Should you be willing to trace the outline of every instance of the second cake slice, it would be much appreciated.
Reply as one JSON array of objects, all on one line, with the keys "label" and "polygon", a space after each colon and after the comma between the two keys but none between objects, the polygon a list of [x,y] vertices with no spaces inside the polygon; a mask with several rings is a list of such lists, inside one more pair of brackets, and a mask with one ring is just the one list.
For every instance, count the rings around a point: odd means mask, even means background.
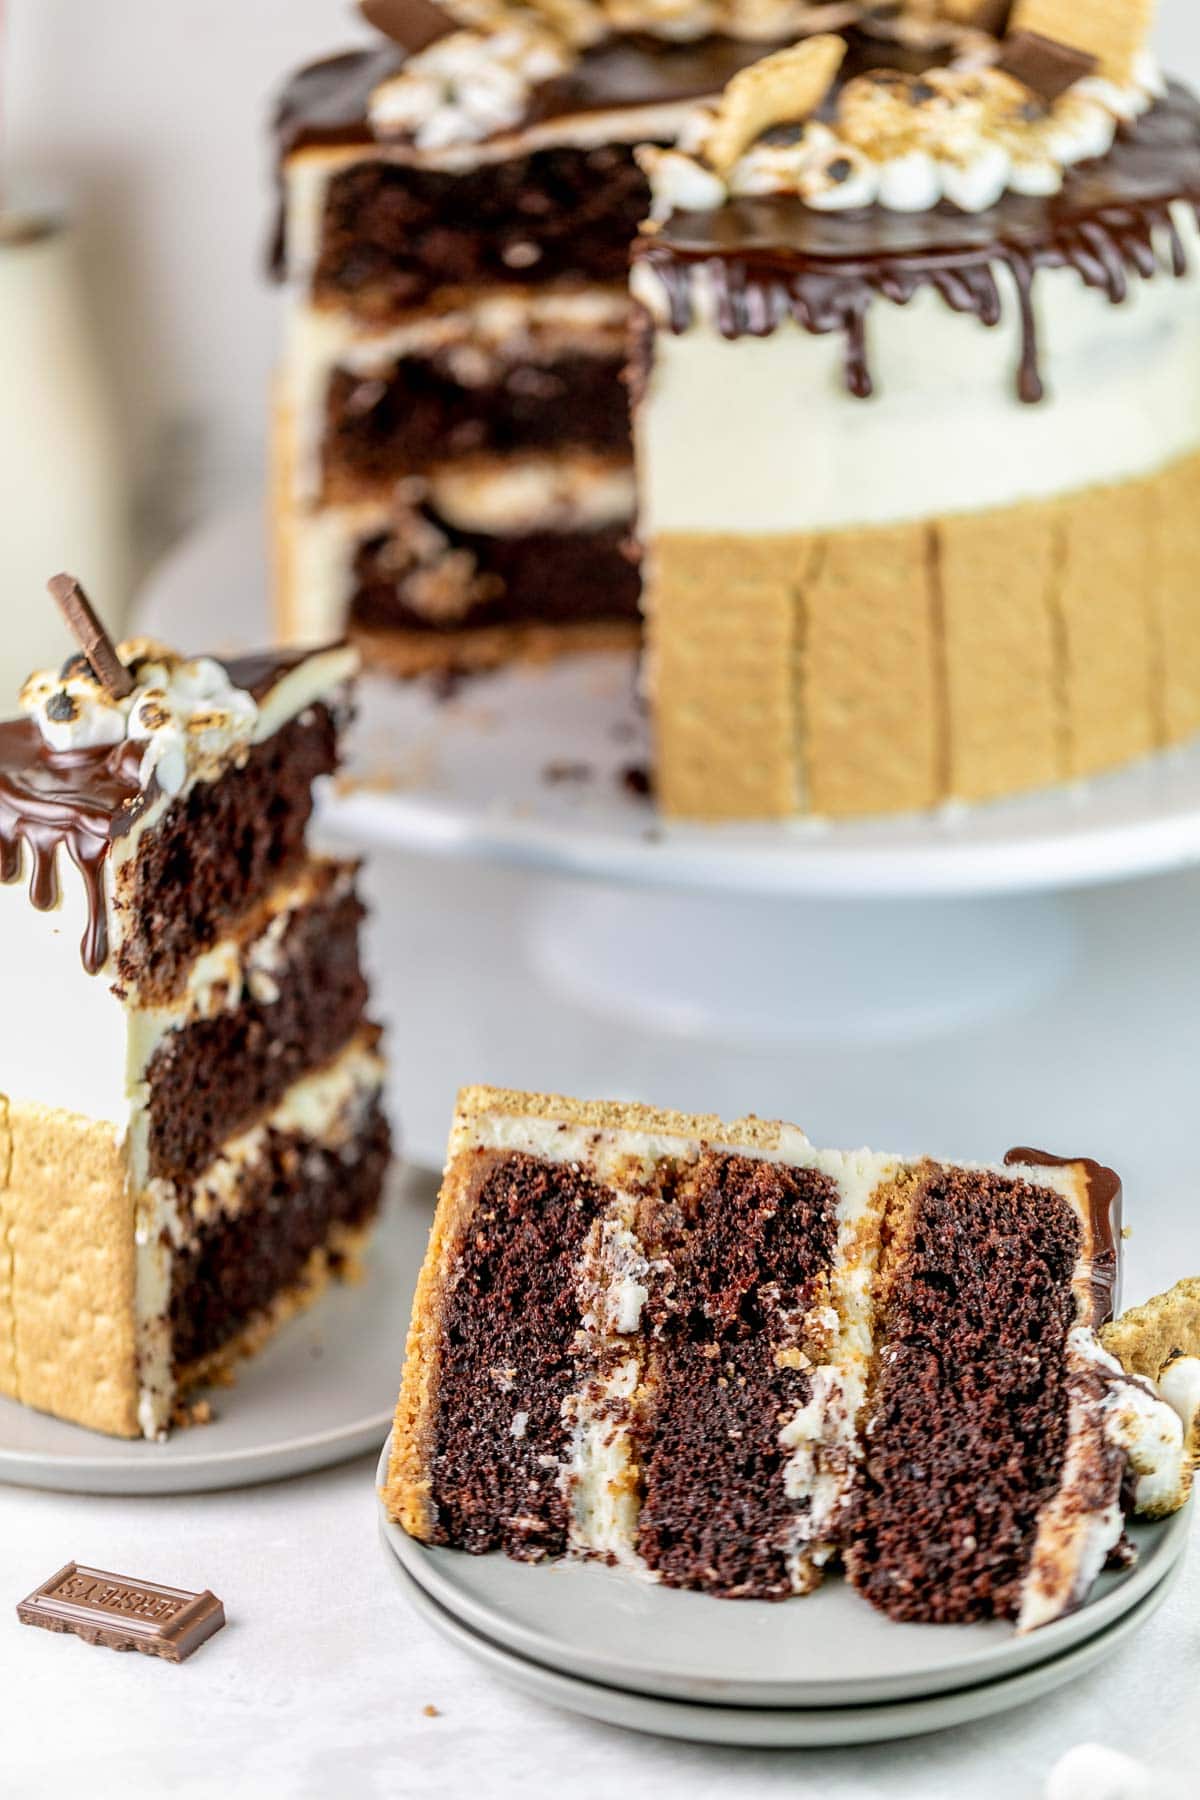
[{"label": "second cake slice", "polygon": [[385,1497],[394,1518],[423,1541],[532,1559],[572,1554],[604,1558],[670,1584],[730,1597],[777,1599],[810,1590],[835,1554],[871,1602],[897,1619],[955,1621],[1004,1616],[1030,1629],[1079,1604],[1123,1533],[1122,1489],[1143,1513],[1169,1513],[1187,1496],[1188,1460],[1180,1417],[1101,1348],[1095,1332],[1112,1313],[1117,1279],[1120,1185],[1108,1169],[1021,1151],[1005,1166],[985,1168],[816,1149],[797,1128],[471,1088],[461,1095],[441,1201],[417,1298]]}]

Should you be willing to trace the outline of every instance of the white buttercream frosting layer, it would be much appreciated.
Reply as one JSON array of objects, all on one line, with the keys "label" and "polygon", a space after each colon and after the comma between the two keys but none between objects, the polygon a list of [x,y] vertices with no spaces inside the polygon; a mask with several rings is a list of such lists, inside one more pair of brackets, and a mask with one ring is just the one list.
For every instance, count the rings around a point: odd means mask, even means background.
[{"label": "white buttercream frosting layer", "polygon": [[1009,506],[1145,475],[1200,449],[1199,231],[1188,209],[1179,207],[1175,219],[1193,274],[1132,281],[1119,308],[1069,269],[1043,269],[1032,294],[1046,396],[1038,406],[1021,405],[1015,389],[1023,342],[1020,297],[1006,267],[996,268],[1003,316],[988,330],[972,315],[953,313],[933,290],[921,289],[905,307],[877,299],[866,321],[875,396],[861,401],[846,394],[845,334],[816,335],[789,319],[767,337],[723,338],[718,323],[719,297],[703,267],[690,273],[695,323],[678,335],[670,329],[670,303],[662,279],[645,259],[634,262],[633,291],[657,324],[647,392],[635,415],[639,457],[639,532],[645,542],[672,532],[756,534],[814,532],[894,523]]}]

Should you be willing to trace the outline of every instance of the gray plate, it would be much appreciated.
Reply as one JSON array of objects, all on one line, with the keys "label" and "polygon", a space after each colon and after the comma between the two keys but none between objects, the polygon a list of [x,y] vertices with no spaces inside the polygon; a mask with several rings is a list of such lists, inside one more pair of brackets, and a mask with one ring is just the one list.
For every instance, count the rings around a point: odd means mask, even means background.
[{"label": "gray plate", "polygon": [[594,1564],[565,1562],[528,1565],[497,1555],[478,1557],[418,1544],[380,1513],[382,1529],[396,1557],[427,1594],[470,1629],[518,1655],[584,1679],[693,1703],[780,1707],[835,1707],[922,1697],[1008,1676],[1062,1654],[1113,1624],[1160,1583],[1187,1546],[1191,1504],[1175,1518],[1131,1530],[1140,1555],[1135,1570],[1102,1576],[1084,1609],[1020,1639],[1005,1622],[963,1626],[897,1624],[876,1611],[843,1582],[833,1578],[813,1595],[790,1603],[733,1602],[667,1588]]},{"label": "gray plate", "polygon": [[498,1677],[532,1697],[603,1722],[646,1733],[699,1743],[769,1748],[813,1748],[863,1744],[915,1736],[983,1719],[1032,1701],[1085,1674],[1125,1644],[1163,1602],[1182,1569],[1179,1563],[1133,1608],[1106,1629],[1070,1651],[1016,1675],[923,1700],[851,1707],[778,1709],[697,1704],[649,1697],[562,1674],[516,1655],[468,1628],[431,1598],[392,1556],[388,1560],[410,1603],[438,1632]]},{"label": "gray plate", "polygon": [[237,1487],[315,1470],[376,1449],[389,1425],[397,1393],[412,1293],[426,1245],[431,1215],[430,1182],[399,1178],[368,1256],[365,1280],[355,1287],[334,1287],[311,1312],[287,1325],[260,1356],[241,1365],[236,1385],[212,1392],[213,1423],[176,1432],[163,1444],[107,1438],[0,1398],[0,1480],[21,1485],[89,1493],[156,1494]]}]

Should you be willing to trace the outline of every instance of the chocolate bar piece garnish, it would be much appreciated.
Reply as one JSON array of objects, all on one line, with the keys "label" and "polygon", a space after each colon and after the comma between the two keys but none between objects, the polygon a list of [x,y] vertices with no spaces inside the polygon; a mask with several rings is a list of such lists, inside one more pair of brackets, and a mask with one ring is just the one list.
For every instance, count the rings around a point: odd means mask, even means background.
[{"label": "chocolate bar piece garnish", "polygon": [[70,1562],[16,1607],[20,1622],[78,1636],[87,1643],[124,1651],[133,1650],[180,1663],[226,1623],[223,1605],[210,1591],[196,1593],[134,1579]]},{"label": "chocolate bar piece garnish", "polygon": [[121,701],[134,691],[134,682],[93,609],[80,583],[69,574],[59,573],[47,583],[48,590],[59,606],[98,679],[113,699]]},{"label": "chocolate bar piece garnish", "polygon": [[360,11],[369,24],[399,44],[411,55],[417,54],[442,38],[460,29],[454,20],[432,0],[359,0]]},{"label": "chocolate bar piece garnish", "polygon": [[1097,58],[1090,53],[1031,31],[1017,31],[1003,40],[998,68],[1021,82],[1049,105],[1077,82],[1091,74],[1097,66]]}]

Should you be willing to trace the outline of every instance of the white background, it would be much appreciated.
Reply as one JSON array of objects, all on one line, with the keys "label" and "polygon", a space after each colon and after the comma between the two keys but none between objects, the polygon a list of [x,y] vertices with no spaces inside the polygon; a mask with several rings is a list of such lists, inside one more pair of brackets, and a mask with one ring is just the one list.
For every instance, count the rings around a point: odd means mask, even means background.
[{"label": "white background", "polygon": [[[271,209],[270,160],[265,127],[271,97],[290,66],[369,36],[348,0],[8,0],[8,46],[0,55],[7,110],[7,165],[13,182],[44,181],[75,196],[83,215],[91,287],[104,344],[116,373],[142,495],[159,537],[216,501],[245,492],[260,468],[267,391],[277,331],[276,295],[262,276]],[[1162,0],[1160,42],[1164,61],[1185,75],[1200,72],[1200,17],[1191,0]]]}]

